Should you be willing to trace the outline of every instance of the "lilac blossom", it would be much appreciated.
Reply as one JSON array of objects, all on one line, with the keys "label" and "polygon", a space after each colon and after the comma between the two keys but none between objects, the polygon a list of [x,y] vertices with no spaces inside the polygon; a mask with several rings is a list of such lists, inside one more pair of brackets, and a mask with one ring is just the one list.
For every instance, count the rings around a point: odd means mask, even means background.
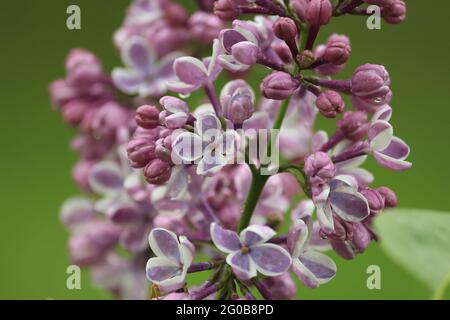
[{"label": "lilac blossom", "polygon": [[123,46],[121,50],[122,59],[127,68],[117,68],[113,70],[112,77],[116,86],[125,93],[130,94],[138,94],[142,97],[153,96],[157,97],[163,95],[167,90],[167,82],[174,80],[174,75],[172,69],[172,65],[175,59],[181,55],[177,52],[164,57],[163,59],[157,62],[155,53],[152,48],[144,38],[136,36],[128,40]]},{"label": "lilac blossom", "polygon": [[235,157],[238,146],[238,135],[233,131],[228,131],[223,132],[219,119],[212,113],[207,113],[196,119],[195,126],[195,133],[189,132],[183,132],[177,136],[172,145],[173,151],[176,156],[183,161],[188,162],[197,162],[197,174],[203,175],[217,172],[224,166],[231,162]]},{"label": "lilac blossom", "polygon": [[148,279],[162,288],[167,291],[173,291],[184,286],[187,271],[193,260],[195,249],[186,237],[182,236],[178,238],[174,233],[164,229],[158,228],[151,231],[149,237],[149,244],[156,257],[150,258],[147,263],[146,268],[146,272]]},{"label": "lilac blossom", "polygon": [[233,231],[224,229],[217,224],[213,223],[210,230],[213,243],[218,249],[227,254],[226,262],[232,267],[235,274],[240,278],[245,280],[253,278],[257,276],[257,272],[267,276],[278,276],[283,274],[287,271],[291,264],[292,260],[288,252],[280,246],[273,244],[265,243],[276,234],[271,228],[260,225],[252,225],[241,232],[239,236]]}]

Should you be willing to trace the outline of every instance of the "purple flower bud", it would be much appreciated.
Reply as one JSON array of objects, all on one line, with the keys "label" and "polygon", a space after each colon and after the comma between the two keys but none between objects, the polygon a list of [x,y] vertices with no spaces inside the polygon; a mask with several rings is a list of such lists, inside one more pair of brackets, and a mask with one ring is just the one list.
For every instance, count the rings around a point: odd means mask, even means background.
[{"label": "purple flower bud", "polygon": [[94,82],[103,76],[102,67],[99,61],[96,56],[88,51],[81,49],[73,49],[67,58],[66,63],[67,80],[69,84],[76,85],[80,85],[82,86]]},{"label": "purple flower bud", "polygon": [[347,138],[351,140],[355,141],[359,140],[367,134],[368,130],[367,114],[362,111],[357,111],[353,112],[349,111],[344,113],[343,118],[338,121],[337,124],[340,129]]},{"label": "purple flower bud", "polygon": [[342,113],[345,105],[344,101],[339,93],[335,91],[328,90],[320,94],[317,99],[316,102],[317,107],[322,115],[328,118],[332,118],[336,117],[337,113]]},{"label": "purple flower bud", "polygon": [[318,185],[322,185],[326,183],[335,176],[336,172],[336,168],[331,159],[326,153],[322,152],[315,152],[307,157],[305,160],[304,171],[309,178],[311,184],[316,186]]},{"label": "purple flower bud", "polygon": [[389,103],[392,97],[392,93],[390,89],[390,83],[391,83],[389,74],[383,65],[366,64],[357,68],[354,73],[351,80],[351,85],[352,99],[353,103],[356,108],[373,112],[379,107],[387,103]]},{"label": "purple flower bud", "polygon": [[407,11],[405,2],[401,0],[395,0],[389,5],[385,7],[384,8],[383,13],[383,17],[385,21],[391,24],[397,24],[403,22],[406,18],[406,11]]},{"label": "purple flower bud", "polygon": [[384,203],[386,207],[391,208],[396,207],[398,204],[398,200],[396,195],[394,191],[387,187],[381,187],[376,190],[381,194],[381,195],[384,199]]},{"label": "purple flower bud", "polygon": [[302,22],[306,22],[306,15],[307,5],[310,0],[291,0],[290,3],[291,6],[293,10],[294,10],[296,14]]},{"label": "purple flower bud", "polygon": [[142,168],[146,166],[151,160],[155,158],[155,145],[156,141],[159,137],[159,129],[146,129],[138,128],[135,133],[133,137],[129,142],[127,146],[127,152],[130,164],[133,168]]},{"label": "purple flower bud", "polygon": [[164,11],[165,15],[165,19],[169,24],[171,26],[184,26],[186,23],[188,19],[188,14],[182,5],[181,5],[174,3],[169,3],[165,6]]},{"label": "purple flower bud", "polygon": [[291,96],[298,87],[299,87],[300,83],[299,81],[295,79],[285,72],[278,71],[274,72],[266,77],[261,84],[261,89],[262,93],[266,98],[276,100],[283,100]]},{"label": "purple flower bud", "polygon": [[378,213],[382,211],[384,209],[385,203],[384,197],[376,190],[370,188],[366,188],[360,191],[360,193],[366,198],[369,205],[370,210],[374,213]]},{"label": "purple flower bud", "polygon": [[159,102],[165,110],[159,114],[159,119],[160,123],[166,126],[171,129],[175,129],[183,127],[186,123],[189,117],[189,108],[186,102],[180,99],[170,96],[166,96],[161,98]]},{"label": "purple flower bud", "polygon": [[234,0],[219,0],[214,3],[214,12],[220,19],[228,21],[231,21],[237,18],[239,14],[239,12],[238,8],[235,3]]},{"label": "purple flower bud", "polygon": [[188,22],[189,29],[194,38],[201,42],[209,44],[213,42],[213,40],[217,38],[220,32],[224,27],[222,20],[216,15],[200,11],[198,11],[191,16]]},{"label": "purple flower bud", "polygon": [[140,107],[139,107],[136,112],[136,121],[139,126],[145,129],[152,129],[160,125],[159,119],[159,115],[160,111],[154,106],[148,105],[144,105]]},{"label": "purple flower bud", "polygon": [[157,185],[161,185],[165,183],[169,180],[171,175],[172,167],[169,163],[162,160],[158,158],[151,160],[151,162],[146,166],[144,170],[144,174],[145,178],[148,183]]},{"label": "purple flower bud", "polygon": [[279,57],[284,63],[289,64],[293,62],[293,58],[290,50],[286,43],[282,42],[278,42],[274,44],[273,43],[272,47],[276,53]]},{"label": "purple flower bud", "polygon": [[279,17],[274,23],[272,28],[275,35],[277,37],[282,40],[289,41],[296,38],[298,34],[298,30],[296,25],[294,21],[291,19],[287,17]]},{"label": "purple flower bud", "polygon": [[367,229],[362,223],[354,223],[353,226],[353,236],[351,242],[351,244],[354,249],[356,253],[361,253],[365,251],[370,244],[372,238],[371,234]]},{"label": "purple flower bud", "polygon": [[251,117],[254,111],[254,94],[251,88],[244,80],[238,79],[239,80],[234,80],[225,85],[221,93],[220,99],[223,109],[223,114],[225,118],[231,121],[235,124],[242,124],[246,120]]},{"label": "purple flower bud", "polygon": [[348,41],[333,40],[328,42],[327,46],[324,53],[323,58],[326,62],[336,65],[340,65],[345,64],[348,60],[351,54],[351,47]]},{"label": "purple flower bud", "polygon": [[308,23],[312,26],[319,27],[328,24],[331,19],[332,15],[332,6],[329,0],[312,0],[307,4],[306,11],[306,15],[305,17]]},{"label": "purple flower bud", "polygon": [[271,296],[273,300],[290,300],[295,298],[297,291],[296,286],[291,277],[290,273],[286,273],[279,276],[273,277],[269,277],[262,280],[261,281],[263,285],[270,289]]}]

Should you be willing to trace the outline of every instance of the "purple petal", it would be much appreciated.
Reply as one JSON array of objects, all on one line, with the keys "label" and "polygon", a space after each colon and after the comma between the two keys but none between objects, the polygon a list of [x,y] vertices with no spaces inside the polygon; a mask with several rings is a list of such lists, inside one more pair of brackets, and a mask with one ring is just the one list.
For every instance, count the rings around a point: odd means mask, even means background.
[{"label": "purple petal", "polygon": [[325,283],[329,281],[335,276],[336,272],[336,266],[333,260],[327,256],[321,253],[312,251],[307,251],[302,254],[299,258],[293,261],[293,269],[302,282],[307,286],[311,288],[316,288],[321,284]]},{"label": "purple petal", "polygon": [[111,161],[104,161],[96,164],[91,170],[89,178],[89,182],[92,189],[96,192],[100,194],[107,194],[116,193],[122,189],[124,182],[120,170],[119,166],[115,163]]},{"label": "purple petal", "polygon": [[304,250],[306,243],[308,239],[308,226],[302,219],[295,221],[295,223],[290,227],[287,240],[287,245],[294,259],[300,256],[300,255]]},{"label": "purple petal", "polygon": [[204,64],[199,60],[195,58],[191,57],[182,57],[175,60],[173,67],[175,73],[182,82],[192,85],[197,86],[202,84],[209,79],[208,78],[207,70]]},{"label": "purple petal", "polygon": [[250,258],[248,254],[244,254],[238,251],[228,255],[226,259],[227,263],[232,267],[233,271],[238,278],[242,280],[247,280],[252,278],[256,276],[257,274],[256,268],[254,262]]},{"label": "purple petal", "polygon": [[232,47],[235,44],[243,41],[247,41],[247,40],[242,34],[235,30],[231,29],[224,29],[226,30],[222,30],[219,36],[220,41],[224,49],[229,53],[231,53]]},{"label": "purple petal", "polygon": [[369,207],[367,201],[364,196],[359,193],[335,192],[330,193],[330,202],[331,206],[335,213],[343,219],[347,221],[354,222],[359,222],[363,220],[368,216],[370,212]]},{"label": "purple petal", "polygon": [[274,244],[266,244],[261,244],[251,247],[249,255],[254,262],[257,270],[264,275],[271,276],[277,276],[282,274],[286,272],[289,268],[292,262],[292,260],[289,254],[286,250],[279,246]]},{"label": "purple petal", "polygon": [[119,240],[121,245],[127,250],[133,252],[140,252],[147,247],[146,241],[148,235],[149,227],[144,224],[140,223],[141,224],[135,224],[128,227],[123,230],[120,236]]},{"label": "purple petal", "polygon": [[378,120],[372,124],[368,132],[368,137],[370,142],[370,146],[371,150],[379,151],[387,148],[391,142],[393,137],[393,127],[387,122],[382,120]]},{"label": "purple petal", "polygon": [[211,238],[215,246],[220,250],[226,253],[231,253],[240,250],[241,246],[240,240],[236,232],[222,228],[222,227],[215,223],[211,223],[210,230]]},{"label": "purple petal", "polygon": [[374,114],[372,118],[372,121],[381,120],[388,121],[391,119],[392,115],[392,108],[388,105],[387,104],[378,108],[376,112]]},{"label": "purple petal", "polygon": [[165,258],[169,260],[176,265],[180,265],[181,263],[179,244],[177,237],[174,233],[165,229],[161,228],[156,228],[151,231],[149,235],[149,243],[152,250],[157,257]]},{"label": "purple petal", "polygon": [[61,209],[60,218],[63,224],[67,227],[73,227],[82,223],[88,221],[96,215],[93,202],[91,200],[82,198],[73,198],[64,202],[64,203]]},{"label": "purple petal", "polygon": [[143,75],[131,69],[115,68],[112,73],[112,79],[116,87],[125,93],[130,94],[135,94],[139,92],[139,88],[141,84],[142,84],[144,80]]},{"label": "purple petal", "polygon": [[186,95],[198,89],[201,85],[202,84],[194,85],[188,84],[181,81],[169,81],[167,84],[168,89],[175,92]]},{"label": "purple petal", "polygon": [[320,203],[316,204],[317,218],[318,221],[321,227],[325,232],[330,233],[334,232],[334,223],[333,219],[332,214],[333,213],[330,205],[329,202],[325,202],[327,203]]},{"label": "purple petal", "polygon": [[249,247],[257,244],[261,244],[266,242],[273,237],[277,233],[273,229],[267,226],[263,225],[252,225],[244,229],[240,234],[240,239],[243,245]]},{"label": "purple petal", "polygon": [[219,119],[212,113],[207,113],[200,115],[197,119],[195,123],[195,128],[198,134],[203,140],[208,142],[213,141],[212,139],[218,138],[219,135],[221,135],[221,124]]},{"label": "purple petal", "polygon": [[168,260],[164,258],[155,257],[148,260],[146,267],[147,278],[152,282],[159,286],[164,292],[172,291],[176,290],[184,286],[186,273],[177,266],[172,263]]},{"label": "purple petal", "polygon": [[[198,160],[202,155],[203,149],[203,142],[199,135],[188,132],[184,132],[179,135],[175,139],[172,144],[173,155],[175,155],[180,159],[188,163],[192,161]],[[181,164],[176,162],[176,159],[172,159],[175,164]]]},{"label": "purple petal", "polygon": [[313,201],[309,200],[303,200],[292,210],[291,215],[291,221],[295,221],[299,219],[303,219],[311,217],[314,211],[315,207]]},{"label": "purple petal", "polygon": [[122,58],[124,62],[127,66],[131,67],[144,74],[147,74],[150,70],[154,61],[155,55],[144,38],[140,37],[133,37],[125,43],[122,49]]}]

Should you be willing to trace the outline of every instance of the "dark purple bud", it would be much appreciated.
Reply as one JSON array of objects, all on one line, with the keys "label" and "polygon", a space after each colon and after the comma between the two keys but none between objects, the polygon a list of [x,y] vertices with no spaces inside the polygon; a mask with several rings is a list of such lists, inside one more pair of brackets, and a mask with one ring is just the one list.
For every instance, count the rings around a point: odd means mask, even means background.
[{"label": "dark purple bud", "polygon": [[295,298],[297,291],[296,286],[292,279],[290,274],[287,272],[282,275],[274,277],[269,277],[262,280],[261,281],[266,287],[270,289],[273,300],[290,300]]},{"label": "dark purple bud", "polygon": [[136,121],[139,126],[145,129],[151,129],[156,128],[159,124],[160,126],[159,118],[159,114],[160,112],[158,108],[154,106],[149,105],[146,105],[139,107],[136,112]]},{"label": "dark purple bud", "polygon": [[349,241],[331,239],[330,237],[330,243],[333,249],[338,255],[347,260],[350,260],[355,258],[356,254],[355,250],[353,248],[349,242]]},{"label": "dark purple bud", "polygon": [[398,200],[396,195],[394,191],[387,187],[381,187],[376,190],[381,194],[381,195],[384,199],[384,203],[386,207],[392,208],[397,206],[398,204]]},{"label": "dark purple bud", "polygon": [[295,12],[298,17],[302,22],[306,22],[306,11],[309,0],[291,0],[290,3],[290,4],[292,8]]},{"label": "dark purple bud", "polygon": [[228,21],[231,21],[235,19],[239,16],[239,11],[236,4],[235,5],[234,0],[219,0],[214,3],[214,12],[220,19]]},{"label": "dark purple bud", "polygon": [[183,6],[175,3],[169,3],[164,7],[166,21],[172,26],[184,26],[186,23],[188,19],[188,14]]},{"label": "dark purple bud", "polygon": [[299,67],[302,69],[306,69],[310,67],[314,62],[315,61],[315,57],[313,52],[309,50],[304,50],[304,51],[299,54],[298,54],[296,58],[299,64]]},{"label": "dark purple bud", "polygon": [[326,153],[322,152],[315,152],[307,157],[305,160],[304,171],[309,178],[311,185],[321,185],[328,182],[332,178],[336,175],[336,168],[331,159]]},{"label": "dark purple bud", "polygon": [[401,0],[394,0],[391,4],[385,7],[384,8],[383,13],[383,17],[385,21],[391,24],[397,24],[403,22],[406,18],[406,11],[407,11],[405,2]]},{"label": "dark purple bud", "polygon": [[171,175],[172,167],[169,163],[158,158],[151,161],[144,169],[144,176],[147,182],[151,184],[160,185],[164,184],[169,180]]},{"label": "dark purple bud", "polygon": [[384,209],[385,203],[384,197],[376,190],[370,188],[366,188],[360,191],[360,193],[367,199],[371,212],[376,213],[378,213]]},{"label": "dark purple bud", "polygon": [[135,132],[134,136],[129,142],[127,146],[127,151],[130,164],[133,168],[142,168],[146,166],[150,160],[155,159],[155,146],[156,142],[159,138],[159,134],[160,130],[156,128],[154,129],[144,129],[139,127]]},{"label": "dark purple bud", "polygon": [[339,93],[335,91],[328,90],[320,94],[317,99],[316,102],[317,107],[322,115],[328,118],[335,118],[338,113],[342,113],[344,109],[345,105],[344,101]]},{"label": "dark purple bud", "polygon": [[293,62],[293,58],[290,50],[286,43],[282,42],[276,42],[272,47],[279,57],[283,62],[284,63],[289,64]]},{"label": "dark purple bud", "polygon": [[328,24],[331,19],[332,15],[332,10],[333,12],[332,6],[329,0],[312,0],[307,4],[306,11],[306,19],[308,23],[312,26],[317,27],[322,26]]},{"label": "dark purple bud", "polygon": [[342,119],[338,120],[337,124],[340,129],[347,138],[354,141],[358,141],[366,135],[368,131],[368,127],[367,114],[362,111],[349,111],[345,112]]},{"label": "dark purple bud", "polygon": [[283,100],[291,96],[294,92],[299,86],[300,82],[287,73],[280,71],[275,72],[266,77],[261,84],[261,91],[264,96],[269,99],[278,100]]},{"label": "dark purple bud", "polygon": [[353,236],[351,242],[351,244],[354,249],[356,253],[361,253],[365,251],[370,244],[372,237],[371,233],[367,229],[362,223],[354,223],[353,226]]},{"label": "dark purple bud", "polygon": [[341,65],[346,63],[350,57],[351,53],[351,47],[348,42],[344,41],[333,41],[328,43],[322,58],[328,63],[336,65]]},{"label": "dark purple bud", "polygon": [[294,21],[291,19],[287,17],[279,17],[274,23],[272,28],[273,28],[274,35],[280,39],[287,41],[291,41],[291,40],[296,38],[298,34],[298,30],[296,25]]}]

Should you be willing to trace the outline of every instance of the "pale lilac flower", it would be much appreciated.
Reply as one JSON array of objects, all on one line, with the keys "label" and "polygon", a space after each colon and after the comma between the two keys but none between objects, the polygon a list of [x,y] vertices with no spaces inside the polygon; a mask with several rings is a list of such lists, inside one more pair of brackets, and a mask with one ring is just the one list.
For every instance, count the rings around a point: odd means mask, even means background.
[{"label": "pale lilac flower", "polygon": [[91,199],[79,197],[75,197],[69,199],[65,201],[61,209],[60,216],[61,221],[66,227],[71,228],[75,227],[85,222],[92,220],[96,215],[94,203]]},{"label": "pale lilac flower", "polygon": [[129,94],[138,94],[142,97],[153,96],[158,97],[164,94],[167,90],[167,82],[175,79],[172,69],[172,65],[175,59],[181,55],[178,53],[173,53],[164,57],[159,62],[149,43],[142,37],[135,36],[129,39],[123,46],[121,50],[122,59],[127,68],[115,68],[112,73],[112,77],[115,85],[123,92]]},{"label": "pale lilac flower", "polygon": [[393,136],[393,128],[387,121],[381,120],[377,120],[372,123],[368,133],[370,143],[370,147],[376,160],[381,166],[398,171],[403,171],[412,167],[412,163],[405,160],[409,156],[410,150],[409,146],[401,139]]},{"label": "pale lilac flower", "polygon": [[191,242],[184,236],[177,237],[173,232],[160,228],[156,228],[151,231],[148,238],[149,243],[155,257],[149,259],[146,266],[146,270],[147,278],[166,292],[174,291],[184,286],[187,272],[189,267],[192,263],[195,253],[195,249]]},{"label": "pale lilac flower", "polygon": [[178,80],[166,83],[171,90],[181,94],[189,94],[194,91],[213,82],[219,75],[222,69],[217,62],[218,56],[221,52],[220,43],[216,39],[213,44],[213,49],[212,56],[204,59],[202,61],[196,58],[188,56],[182,57],[175,59],[173,66],[174,73],[178,78]]},{"label": "pale lilac flower", "polygon": [[220,32],[224,28],[224,24],[221,19],[217,16],[213,14],[202,11],[198,11],[191,16],[188,21],[188,26],[191,33],[193,37],[199,41],[208,44],[212,44],[213,40],[217,38]]},{"label": "pale lilac flower", "polygon": [[289,231],[287,242],[290,251],[292,255],[292,269],[303,283],[310,288],[315,288],[322,284],[329,282],[336,275],[336,265],[332,259],[320,252],[316,251],[309,247],[309,243],[312,230],[311,220],[306,223],[300,219],[295,221]]},{"label": "pale lilac flower", "polygon": [[353,176],[345,175],[340,175],[335,177],[326,185],[320,191],[320,193],[313,194],[313,198],[317,211],[317,218],[321,226],[324,231],[330,233],[334,231],[333,215],[335,214],[346,221],[353,222],[359,222],[365,219],[371,213],[366,199],[362,194],[358,192],[358,185],[356,180]]},{"label": "pale lilac flower", "polygon": [[257,272],[270,277],[282,275],[288,270],[292,262],[292,260],[288,252],[280,246],[266,242],[276,234],[271,228],[261,225],[252,225],[243,230],[239,236],[233,231],[224,229],[214,222],[210,229],[212,241],[219,250],[227,254],[226,262],[232,267],[235,275],[244,280],[253,278],[257,276]]},{"label": "pale lilac flower", "polygon": [[233,130],[223,131],[219,119],[212,113],[207,113],[199,116],[195,123],[195,133],[189,132],[184,132],[178,135],[173,142],[172,149],[176,157],[187,163],[193,162],[197,163],[197,174],[204,175],[218,172],[223,167],[231,162],[234,158],[238,149],[238,134]]}]

